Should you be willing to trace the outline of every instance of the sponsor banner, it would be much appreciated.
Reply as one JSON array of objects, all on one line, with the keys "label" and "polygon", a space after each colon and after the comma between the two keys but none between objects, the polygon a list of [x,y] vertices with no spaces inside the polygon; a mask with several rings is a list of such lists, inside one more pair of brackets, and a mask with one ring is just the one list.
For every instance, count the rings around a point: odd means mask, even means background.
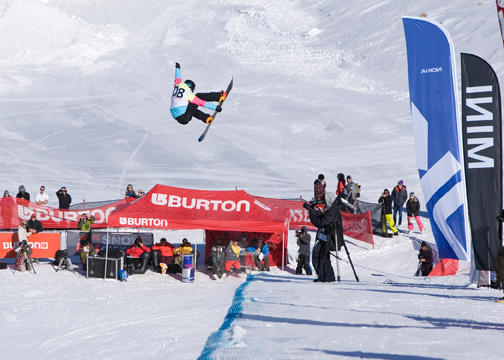
[{"label": "sponsor banner", "polygon": [[76,229],[81,215],[85,213],[96,217],[92,227],[97,228],[108,227],[108,217],[118,206],[132,201],[126,199],[110,204],[95,208],[74,210],[63,210],[45,206],[41,206],[23,199],[9,198],[0,198],[0,228],[5,229],[17,228],[19,224],[22,220],[29,220],[32,214],[36,214],[37,219],[42,223],[44,229]]},{"label": "sponsor banner", "polygon": [[189,189],[166,186],[158,184],[151,189],[148,194],[124,208],[111,214],[109,222],[112,227],[131,227],[165,229],[194,229],[240,231],[255,231],[270,232],[283,231],[285,219],[289,215],[282,209],[272,208],[252,197],[243,190],[225,191],[203,190]]},{"label": "sponsor banner", "polygon": [[108,239],[109,249],[127,249],[133,245],[137,236],[141,236],[143,243],[147,246],[152,246],[153,244],[154,238],[152,233],[138,232],[103,232],[93,231],[90,233],[75,231],[68,231],[66,235],[66,244],[68,252],[71,256],[75,255],[80,252],[83,246],[87,241],[91,240],[93,245],[97,249],[106,249],[107,237]]},{"label": "sponsor banner", "polygon": [[495,220],[502,207],[502,153],[501,130],[501,111],[500,90],[497,77],[491,66],[484,60],[475,55],[461,53],[462,75],[462,128],[464,151],[465,176],[467,189],[468,205],[475,264],[477,270],[494,270],[493,262],[501,248],[501,242],[499,234],[499,223]]},{"label": "sponsor banner", "polygon": [[[373,245],[374,247],[373,232],[374,221],[373,223],[372,220],[371,214],[367,208],[361,213],[355,214],[342,212],[344,235]],[[309,212],[303,208],[303,201],[298,201],[257,197],[256,198],[260,201],[270,207],[278,207],[288,209],[290,218],[289,229],[299,229],[303,226],[308,226],[306,227],[314,231],[315,227],[311,223],[309,217]],[[363,202],[358,201],[358,209]],[[381,209],[381,205],[377,203],[377,206]]]},{"label": "sponsor banner", "polygon": [[403,23],[406,37],[410,102],[416,151],[417,164],[425,202],[433,232],[441,257],[466,260],[470,258],[471,246],[471,236],[469,227],[464,168],[462,161],[462,132],[458,122],[455,65],[452,42],[448,33],[441,25],[423,18],[403,17]]},{"label": "sponsor banner", "polygon": [[499,23],[499,26],[501,34],[501,38],[503,39],[503,44],[504,42],[504,0],[496,0],[497,10],[498,19]]},{"label": "sponsor banner", "polygon": [[[39,233],[28,236],[28,241],[33,251],[31,258],[54,258],[56,251],[60,249],[60,233]],[[0,233],[0,258],[15,258],[16,254],[14,250],[15,246],[18,241],[17,237],[17,233]]]}]

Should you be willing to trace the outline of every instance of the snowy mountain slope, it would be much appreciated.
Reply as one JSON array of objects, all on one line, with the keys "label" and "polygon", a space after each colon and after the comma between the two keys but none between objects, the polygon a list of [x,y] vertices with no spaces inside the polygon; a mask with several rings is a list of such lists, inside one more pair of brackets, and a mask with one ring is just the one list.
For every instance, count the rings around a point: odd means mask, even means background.
[{"label": "snowy mountain slope", "polygon": [[[12,191],[22,182],[33,192],[42,182],[52,191],[65,184],[76,199],[95,200],[120,196],[127,182],[146,190],[156,183],[205,188],[243,188],[258,194],[290,197],[310,194],[312,178],[322,171],[328,176],[330,188],[335,186],[336,172],[351,173],[363,186],[363,198],[373,200],[382,189],[402,178],[419,193],[409,114],[405,50],[401,16],[426,14],[446,26],[453,36],[456,50],[472,52],[484,57],[499,71],[503,68],[501,44],[492,1],[381,1],[365,4],[328,1],[211,1],[207,2],[121,1],[4,0],[0,9],[0,136],[2,147],[0,183]],[[183,76],[196,81],[198,91],[221,89],[231,76],[235,76],[235,89],[204,144],[194,142],[204,127],[196,121],[181,127],[168,113],[175,60],[181,62]]]}]

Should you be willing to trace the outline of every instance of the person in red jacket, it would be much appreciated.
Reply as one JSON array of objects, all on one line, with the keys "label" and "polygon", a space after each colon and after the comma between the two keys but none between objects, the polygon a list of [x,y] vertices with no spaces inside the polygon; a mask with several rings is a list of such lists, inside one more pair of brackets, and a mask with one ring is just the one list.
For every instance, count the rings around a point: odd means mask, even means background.
[{"label": "person in red jacket", "polygon": [[336,195],[338,195],[344,191],[346,185],[345,181],[345,177],[344,174],[340,173],[337,174],[338,182],[336,191]]},{"label": "person in red jacket", "polygon": [[174,256],[173,252],[174,246],[168,242],[165,238],[161,238],[159,243],[155,244],[152,248],[152,250],[156,250],[160,251],[160,255],[159,262],[161,263],[165,263],[166,265],[171,264],[172,264],[174,260]]},{"label": "person in red jacket", "polygon": [[138,236],[135,241],[135,242],[130,248],[126,250],[126,255],[131,257],[135,257],[139,258],[145,252],[150,253],[150,248],[144,245],[142,240],[140,236]]}]

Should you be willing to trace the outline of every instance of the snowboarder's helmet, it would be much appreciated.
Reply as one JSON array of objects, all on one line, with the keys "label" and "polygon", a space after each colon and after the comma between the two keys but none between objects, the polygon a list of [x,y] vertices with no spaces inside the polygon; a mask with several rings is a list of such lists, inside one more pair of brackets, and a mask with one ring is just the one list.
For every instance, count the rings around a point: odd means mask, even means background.
[{"label": "snowboarder's helmet", "polygon": [[187,79],[189,80],[185,80],[185,83],[191,90],[192,91],[194,92],[195,88],[195,83],[191,80]]},{"label": "snowboarder's helmet", "polygon": [[120,281],[126,281],[128,277],[129,274],[128,273],[126,270],[123,269],[118,272],[118,276]]}]

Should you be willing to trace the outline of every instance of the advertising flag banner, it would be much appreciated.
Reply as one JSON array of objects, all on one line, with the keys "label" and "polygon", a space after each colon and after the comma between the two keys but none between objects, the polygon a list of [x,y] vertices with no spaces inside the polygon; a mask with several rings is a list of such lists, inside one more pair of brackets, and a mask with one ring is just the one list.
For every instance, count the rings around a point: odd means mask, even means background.
[{"label": "advertising flag banner", "polygon": [[461,57],[462,77],[462,117],[465,175],[467,189],[468,205],[475,264],[477,270],[494,270],[493,262],[501,248],[501,241],[499,235],[499,223],[495,220],[502,207],[502,157],[501,128],[501,113],[500,90],[497,76],[490,65],[486,61],[475,55],[462,53]]},{"label": "advertising flag banner", "polygon": [[411,111],[418,169],[425,202],[433,232],[439,251],[440,257],[464,260],[471,259],[471,240],[469,227],[465,180],[461,146],[462,135],[458,120],[454,57],[452,41],[448,33],[441,25],[423,18],[404,17],[403,22],[407,47],[408,73]]}]

